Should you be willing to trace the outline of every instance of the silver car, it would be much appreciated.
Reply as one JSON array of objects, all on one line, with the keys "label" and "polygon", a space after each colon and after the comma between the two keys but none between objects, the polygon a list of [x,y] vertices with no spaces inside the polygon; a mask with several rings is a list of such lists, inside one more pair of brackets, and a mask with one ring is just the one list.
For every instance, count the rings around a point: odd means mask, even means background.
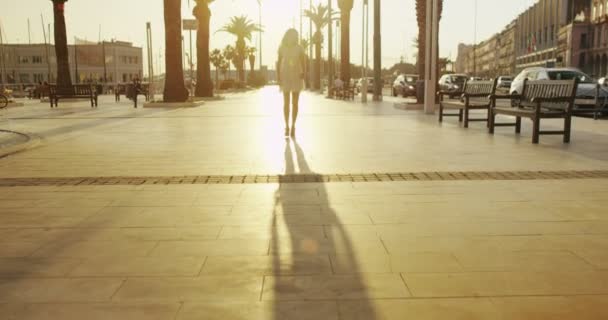
[{"label": "silver car", "polygon": [[[553,68],[535,67],[525,69],[512,81],[509,93],[512,94],[518,94],[522,93],[524,80],[565,80],[578,79],[579,83],[578,84],[576,96],[579,99],[594,99],[596,94],[597,82],[588,75],[575,68]],[[608,90],[605,88],[600,88],[600,97],[603,98],[608,97]]]}]

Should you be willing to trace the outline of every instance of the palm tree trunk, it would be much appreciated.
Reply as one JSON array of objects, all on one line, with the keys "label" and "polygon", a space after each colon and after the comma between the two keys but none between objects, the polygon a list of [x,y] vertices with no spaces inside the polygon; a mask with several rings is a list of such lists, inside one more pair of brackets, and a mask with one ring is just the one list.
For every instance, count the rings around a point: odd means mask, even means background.
[{"label": "palm tree trunk", "polygon": [[418,74],[420,80],[425,80],[425,66],[426,38],[426,0],[416,0],[416,9],[418,29],[418,42],[417,65]]},{"label": "palm tree trunk", "polygon": [[[418,29],[418,55],[417,68],[420,81],[425,79],[425,68],[426,36],[426,0],[416,0],[416,9]],[[442,14],[443,4],[443,0],[438,0],[438,19],[441,20]],[[437,47],[437,52],[439,49]]]},{"label": "palm tree trunk", "polygon": [[341,77],[345,84],[345,85],[349,86],[351,77],[350,62],[350,11],[345,10],[341,12],[341,73]]},{"label": "palm tree trunk", "polygon": [[315,45],[315,53],[316,59],[315,64],[314,85],[314,89],[316,90],[320,90],[321,88],[321,44],[320,40],[321,36],[319,31],[317,31],[318,40]]},{"label": "palm tree trunk", "polygon": [[240,82],[243,83],[245,82],[244,61],[246,45],[244,39],[238,39],[236,43],[236,44],[237,63],[236,64],[238,76]]},{"label": "palm tree trunk", "polygon": [[213,97],[213,84],[211,80],[210,69],[209,43],[210,33],[210,23],[211,13],[208,5],[202,5],[198,4],[194,9],[194,15],[199,21],[197,33],[197,83],[195,91],[195,96],[200,97]]},{"label": "palm tree trunk", "polygon": [[64,5],[67,0],[52,0],[53,4],[54,20],[55,49],[57,60],[57,82],[58,90],[68,93],[73,90],[69,66],[69,56],[67,42],[66,25],[64,13]]},{"label": "palm tree trunk", "polygon": [[181,38],[181,0],[164,0],[165,41],[166,54],[165,52],[166,75],[164,93],[164,102],[183,102],[187,100],[189,94],[185,86],[183,71],[183,63]]}]

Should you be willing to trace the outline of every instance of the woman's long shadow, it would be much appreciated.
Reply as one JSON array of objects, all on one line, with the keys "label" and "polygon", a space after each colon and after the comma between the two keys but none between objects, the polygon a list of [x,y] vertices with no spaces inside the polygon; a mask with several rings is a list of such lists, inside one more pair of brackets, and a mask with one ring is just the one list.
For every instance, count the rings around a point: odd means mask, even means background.
[{"label": "woman's long shadow", "polygon": [[[314,173],[309,166],[302,150],[294,139],[293,147],[295,151],[295,162],[291,140],[285,143],[285,175],[281,177],[278,190],[276,191],[271,234],[271,247],[273,275],[273,308],[275,320],[292,319],[294,311],[299,319],[338,319],[339,310],[338,302],[342,300],[356,301],[357,319],[373,320],[377,317],[358,263],[351,239],[332,206],[321,175]],[[294,175],[305,175],[307,181],[316,181],[315,188],[302,188],[292,184]],[[312,206],[309,197],[318,194],[317,200]],[[298,301],[307,301],[312,304],[297,305]],[[297,203],[307,203],[298,207]]]}]

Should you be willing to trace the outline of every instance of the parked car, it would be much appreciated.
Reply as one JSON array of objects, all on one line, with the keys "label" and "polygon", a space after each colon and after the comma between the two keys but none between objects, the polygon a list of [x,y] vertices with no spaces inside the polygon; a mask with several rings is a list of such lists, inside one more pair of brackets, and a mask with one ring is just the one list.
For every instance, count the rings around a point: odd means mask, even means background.
[{"label": "parked car", "polygon": [[[368,81],[367,86],[367,92],[369,93],[373,93],[374,87],[374,78],[372,77],[368,77],[367,80]],[[356,92],[359,93],[360,93],[362,89],[361,89],[363,84],[364,78],[362,78],[358,80],[356,84]]]},{"label": "parked car", "polygon": [[441,77],[439,81],[439,89],[442,91],[446,91],[454,94],[449,95],[450,99],[460,94],[464,86],[464,85],[468,78],[468,76],[464,74],[446,74]]},{"label": "parked car", "polygon": [[392,95],[396,97],[396,96],[401,95],[402,97],[415,96],[416,94],[416,82],[418,79],[418,75],[410,75],[402,74],[397,77],[392,86]]},{"label": "parked car", "polygon": [[497,87],[500,88],[505,88],[509,89],[513,80],[513,77],[509,76],[499,76],[497,82]]},{"label": "parked car", "polygon": [[[532,80],[565,80],[578,79],[579,83],[577,88],[576,97],[580,99],[594,99],[596,94],[597,83],[593,78],[576,68],[553,68],[535,67],[522,70],[512,82],[509,92],[511,94],[518,94],[522,92],[525,79]],[[600,98],[608,98],[608,88],[602,87],[600,90]]]}]

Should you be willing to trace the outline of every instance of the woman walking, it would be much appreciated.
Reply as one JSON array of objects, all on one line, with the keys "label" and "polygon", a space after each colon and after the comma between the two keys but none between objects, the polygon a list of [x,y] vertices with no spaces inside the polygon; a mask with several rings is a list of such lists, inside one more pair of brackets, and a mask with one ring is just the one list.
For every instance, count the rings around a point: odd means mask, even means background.
[{"label": "woman walking", "polygon": [[[285,136],[295,137],[295,126],[298,113],[299,101],[300,93],[303,87],[305,64],[305,55],[304,50],[299,44],[299,37],[298,32],[294,29],[289,29],[285,34],[279,49],[278,56],[277,71],[280,88],[283,93],[284,99]],[[291,125],[291,131],[289,126],[290,112],[290,97],[291,99],[291,116],[292,120]]]}]

